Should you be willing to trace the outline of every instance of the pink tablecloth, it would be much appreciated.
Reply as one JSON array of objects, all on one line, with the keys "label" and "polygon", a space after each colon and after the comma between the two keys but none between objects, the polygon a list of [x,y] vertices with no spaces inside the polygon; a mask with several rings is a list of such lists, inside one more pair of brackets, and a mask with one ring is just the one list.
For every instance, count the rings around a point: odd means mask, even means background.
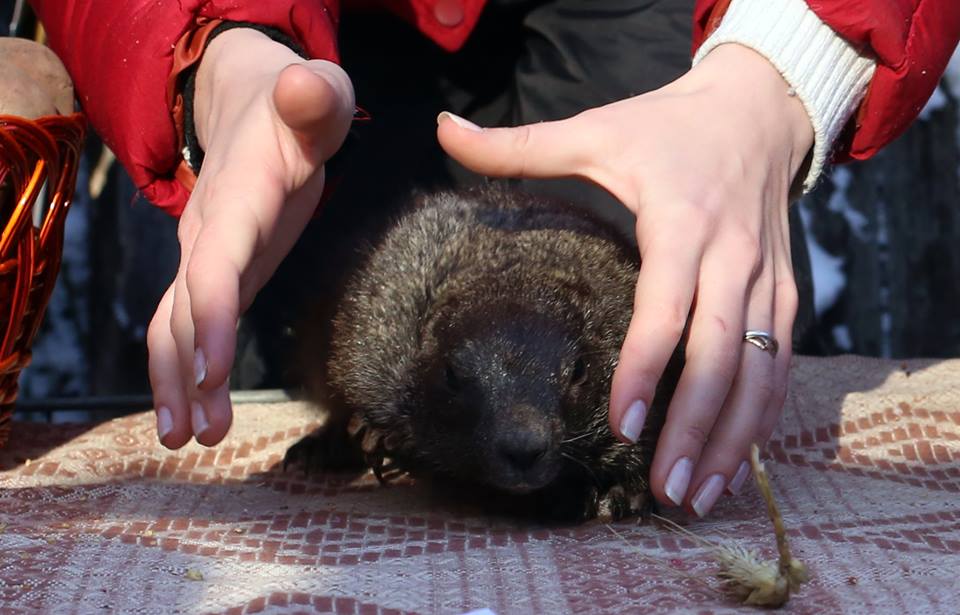
[{"label": "pink tablecloth", "polygon": [[[440,501],[409,483],[381,489],[373,480],[335,476],[312,481],[281,473],[278,464],[287,446],[316,424],[316,415],[299,403],[241,407],[229,439],[214,450],[192,445],[173,453],[156,445],[152,415],[140,414],[94,426],[15,425],[12,442],[0,455],[0,612],[155,613],[217,612],[458,613],[486,606],[501,615],[517,613],[726,613],[738,609],[711,588],[713,565],[704,549],[654,526],[615,525],[627,544],[598,522],[572,528],[533,527],[514,521],[490,519]],[[813,580],[787,606],[790,613],[960,613],[960,361],[895,363],[849,358],[797,360],[782,426],[767,448],[769,468],[796,554],[807,563]],[[723,501],[708,521],[690,521],[688,527],[706,538],[733,537],[774,557],[772,535],[757,492],[748,489],[740,498]]]}]

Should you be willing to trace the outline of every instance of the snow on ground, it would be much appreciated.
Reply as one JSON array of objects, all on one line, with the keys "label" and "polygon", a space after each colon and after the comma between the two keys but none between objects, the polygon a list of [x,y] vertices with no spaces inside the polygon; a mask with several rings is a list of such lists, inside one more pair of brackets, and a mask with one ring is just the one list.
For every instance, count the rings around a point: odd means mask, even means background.
[{"label": "snow on ground", "polygon": [[813,277],[815,313],[818,317],[834,305],[846,284],[846,276],[844,272],[844,259],[830,254],[818,244],[811,230],[810,212],[802,201],[799,205],[801,218],[803,222],[805,238],[810,258]]},{"label": "snow on ground", "polygon": [[848,200],[847,189],[854,178],[848,166],[838,166],[830,176],[835,189],[828,202],[828,209],[833,212],[840,213],[845,219],[851,230],[857,238],[863,239],[869,222],[866,216],[852,206]]},{"label": "snow on ground", "polygon": [[960,100],[960,47],[954,53],[949,63],[944,75],[947,87],[955,99]]},{"label": "snow on ground", "polygon": [[928,120],[932,113],[946,107],[948,103],[947,92],[956,100],[960,100],[960,47],[954,53],[947,67],[940,85],[936,88],[919,115],[919,120]]},{"label": "snow on ground", "polygon": [[[817,243],[810,230],[809,211],[801,201],[799,205],[812,267],[816,313],[820,316],[835,303],[846,283],[846,277],[843,270],[844,262],[842,258],[830,255]],[[828,208],[832,211],[843,215],[852,232],[859,238],[863,238],[868,224],[867,218],[850,204],[847,197],[847,189],[854,177],[848,167],[840,166],[834,169],[831,178],[835,189],[828,203]],[[928,101],[919,116],[919,120],[927,120],[932,113],[947,107],[951,98],[960,103],[960,46],[951,58],[942,81]],[[853,349],[848,328],[838,326],[832,332],[837,346],[846,350]],[[881,247],[886,245],[887,233],[883,204],[879,208],[880,217],[877,221],[877,241]],[[889,332],[892,317],[886,310],[881,316],[881,327],[885,332]],[[956,137],[960,143],[960,126]]]},{"label": "snow on ground", "polygon": [[[951,59],[945,72],[943,81],[947,89],[949,90],[955,101],[960,102],[960,46],[955,51]],[[958,121],[957,133],[956,136],[958,145],[960,143],[960,121]],[[958,167],[958,181],[960,181],[960,167]],[[960,109],[960,104],[957,108]]]},{"label": "snow on ground", "polygon": [[942,86],[938,86],[933,93],[921,111],[918,117],[920,120],[925,121],[929,119],[932,113],[946,107],[948,103],[948,99],[944,91]]},{"label": "snow on ground", "polygon": [[845,325],[837,325],[833,327],[831,332],[835,345],[840,349],[848,352],[853,350],[853,343],[849,326]]}]

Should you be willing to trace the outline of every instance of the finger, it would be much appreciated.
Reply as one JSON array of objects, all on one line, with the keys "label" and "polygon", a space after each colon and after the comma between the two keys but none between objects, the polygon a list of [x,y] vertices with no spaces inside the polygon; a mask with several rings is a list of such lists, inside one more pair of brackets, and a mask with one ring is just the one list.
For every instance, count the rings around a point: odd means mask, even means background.
[{"label": "finger", "polygon": [[[222,377],[222,383],[211,391],[201,391],[196,386],[195,380],[206,376],[206,364],[202,363],[204,357],[203,352],[197,352],[195,346],[194,324],[191,312],[191,301],[187,290],[186,275],[182,266],[176,280],[170,329],[176,342],[179,372],[184,388],[191,431],[198,442],[211,447],[224,437],[232,421],[232,412],[229,401],[227,377]],[[202,382],[207,383],[211,380],[207,376]]]},{"label": "finger", "polygon": [[774,332],[781,344],[774,364],[773,391],[765,413],[757,431],[756,442],[761,446],[768,440],[778,425],[787,394],[792,353],[792,333],[798,307],[798,294],[792,268],[789,262],[784,266],[779,268],[775,288],[775,307]]},{"label": "finger", "polygon": [[678,505],[686,499],[693,471],[731,388],[740,362],[746,298],[757,272],[759,256],[740,242],[727,240],[715,242],[715,248],[705,256],[695,307],[692,314],[686,351],[687,360],[667,413],[667,420],[661,433],[651,470],[651,487],[654,494],[662,503]]},{"label": "finger", "polygon": [[238,207],[220,215],[215,215],[206,221],[195,242],[186,269],[184,287],[189,303],[185,316],[190,319],[190,326],[183,326],[183,342],[187,343],[186,335],[188,327],[192,334],[192,349],[193,383],[199,390],[210,391],[221,387],[226,381],[233,363],[236,340],[236,329],[241,307],[240,289],[242,272],[247,270],[257,249],[259,240],[257,222],[246,207]]},{"label": "finger", "polygon": [[[741,355],[735,380],[693,472],[686,503],[698,516],[702,517],[709,513],[725,489],[738,492],[750,468],[747,462],[750,444],[756,440],[756,435],[773,395],[776,357],[744,341],[740,333]],[[773,327],[774,293],[773,273],[771,265],[753,286],[744,329],[767,331],[776,338],[777,334]]]},{"label": "finger", "polygon": [[[179,375],[182,387],[182,394],[187,401],[189,411],[194,392],[198,372],[206,370],[204,361],[202,368],[196,361],[193,323],[190,314],[189,296],[186,286],[184,261],[188,261],[188,257],[182,253],[180,267],[173,283],[173,303],[168,327],[173,340],[175,341]],[[181,251],[186,252],[182,246]]]},{"label": "finger", "polygon": [[[181,262],[174,282],[173,303],[169,327],[172,337],[175,341],[179,372],[183,395],[186,400],[190,427],[194,436],[209,443],[210,437],[204,433],[210,428],[211,422],[218,424],[225,423],[222,418],[215,417],[211,420],[198,396],[197,383],[208,381],[208,361],[202,348],[197,347],[190,295],[187,283],[187,273],[194,256],[194,252],[203,242],[197,241],[204,231],[204,226],[200,226],[196,217],[191,216],[188,202],[188,211],[181,220],[178,230],[181,243]],[[197,189],[193,195],[191,201],[203,193],[203,189]]]},{"label": "finger", "polygon": [[173,284],[162,298],[148,328],[147,341],[149,352],[149,375],[157,417],[158,438],[164,446],[173,449],[179,448],[188,442],[192,435],[187,398],[184,394],[185,389],[181,379],[176,344],[170,329],[171,314],[173,305]]},{"label": "finger", "polygon": [[[198,443],[211,447],[222,440],[232,423],[232,409],[229,397],[229,375],[234,359],[236,344],[236,331],[240,310],[241,272],[248,267],[259,247],[260,237],[253,209],[241,205],[249,196],[228,190],[216,192],[216,199],[238,206],[219,208],[207,217],[186,254],[187,262],[182,265],[177,279],[178,293],[183,295],[183,301],[175,301],[173,327],[185,381],[189,377],[189,408],[192,431]],[[221,177],[216,185],[237,186]]]},{"label": "finger", "polygon": [[684,331],[693,298],[701,254],[695,251],[677,253],[668,233],[662,235],[647,245],[643,255],[643,263],[637,280],[633,314],[622,347],[612,382],[609,416],[611,431],[625,441],[637,441],[644,427],[648,410],[665,367],[673,354]]},{"label": "finger", "polygon": [[[778,422],[784,402],[792,352],[791,345],[792,328],[797,308],[797,292],[791,265],[787,229],[783,228],[776,241],[767,265],[752,290],[751,302],[746,323],[750,329],[759,329],[770,332],[778,342],[779,350],[774,357],[750,345],[743,346],[743,358],[736,383],[694,474],[692,484],[697,486],[688,503],[691,509],[701,517],[708,513],[717,499],[722,483],[726,481],[726,491],[734,494],[739,492],[749,475],[749,448],[752,443],[763,445]],[[766,327],[756,325],[772,323]]]},{"label": "finger", "polygon": [[591,134],[581,127],[583,114],[564,120],[532,124],[509,128],[480,128],[468,121],[444,111],[438,118],[438,140],[448,154],[472,171],[488,176],[538,178],[586,176],[592,153],[591,143],[598,137],[594,134],[591,140],[585,140],[580,135]]},{"label": "finger", "polygon": [[[213,446],[220,442],[226,435],[232,423],[232,408],[229,395],[229,379],[220,386],[210,391],[198,391],[191,404],[191,411],[196,415],[193,419],[197,433],[195,434],[197,442],[205,446]],[[206,421],[201,430],[196,428],[198,421]]]},{"label": "finger", "polygon": [[[766,412],[758,428],[756,439],[758,446],[763,446],[770,437],[779,422],[786,397],[792,356],[793,328],[798,309],[799,299],[793,269],[790,236],[789,215],[781,215],[778,221],[768,221],[768,236],[776,238],[772,245],[776,259],[774,265],[774,332],[780,342],[780,347],[774,366],[774,390]],[[778,207],[778,211],[786,212],[785,204],[781,203]]]},{"label": "finger", "polygon": [[279,74],[273,96],[276,109],[281,120],[301,137],[306,151],[316,153],[314,163],[318,164],[330,158],[342,144],[349,129],[354,107],[354,91],[349,77],[337,64],[323,60],[314,60],[301,64],[290,65]]}]

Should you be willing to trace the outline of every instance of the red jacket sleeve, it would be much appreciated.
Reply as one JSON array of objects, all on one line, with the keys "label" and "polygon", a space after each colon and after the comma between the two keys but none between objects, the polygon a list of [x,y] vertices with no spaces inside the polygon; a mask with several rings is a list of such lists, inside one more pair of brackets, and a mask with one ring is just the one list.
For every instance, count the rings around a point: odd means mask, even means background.
[{"label": "red jacket sleeve", "polygon": [[[846,135],[836,147],[835,160],[866,159],[901,134],[917,116],[935,89],[960,38],[960,0],[807,0],[809,7],[836,32],[853,45],[873,55],[877,61],[877,67],[865,98]],[[698,47],[721,20],[730,0],[697,0],[694,27],[694,50]]]},{"label": "red jacket sleeve", "polygon": [[178,138],[166,90],[173,66],[175,44],[204,22],[215,19],[252,22],[278,29],[296,40],[312,57],[337,60],[336,29],[339,7],[336,0],[288,0],[284,2],[239,2],[228,0],[32,0],[32,5],[46,29],[50,46],[63,61],[74,82],[78,98],[93,127],[127,169],[136,185],[149,200],[174,214],[180,213],[190,191],[173,177],[179,164]]}]

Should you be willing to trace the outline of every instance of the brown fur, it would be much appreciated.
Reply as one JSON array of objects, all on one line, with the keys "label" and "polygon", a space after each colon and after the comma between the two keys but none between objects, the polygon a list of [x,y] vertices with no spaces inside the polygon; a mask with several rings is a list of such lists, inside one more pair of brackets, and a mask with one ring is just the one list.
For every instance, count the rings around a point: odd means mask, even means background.
[{"label": "brown fur", "polygon": [[415,475],[428,475],[533,503],[537,515],[581,519],[601,514],[618,517],[638,511],[646,500],[648,468],[674,378],[665,378],[638,445],[621,444],[611,433],[607,421],[610,381],[629,320],[639,263],[635,249],[610,228],[572,207],[502,190],[426,195],[392,225],[347,278],[332,321],[308,346],[318,401],[332,413],[326,434],[295,446],[287,457],[312,465],[334,466],[345,449],[330,432],[342,433],[353,418],[352,430],[368,457],[386,454]]}]

